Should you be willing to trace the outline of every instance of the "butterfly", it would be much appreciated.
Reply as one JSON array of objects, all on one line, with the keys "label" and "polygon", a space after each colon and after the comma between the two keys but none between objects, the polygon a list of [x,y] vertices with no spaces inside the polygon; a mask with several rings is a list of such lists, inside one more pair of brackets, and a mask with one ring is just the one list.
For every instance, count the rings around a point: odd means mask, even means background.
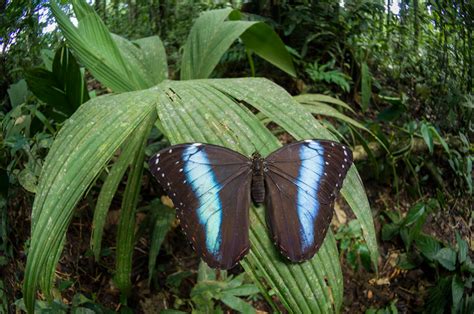
[{"label": "butterfly", "polygon": [[249,209],[252,199],[255,204],[266,204],[266,220],[273,240],[283,255],[293,262],[300,262],[311,258],[318,250],[324,239],[332,217],[335,198],[352,163],[352,153],[349,148],[336,142],[325,140],[306,140],[285,145],[264,158],[257,152],[250,158],[228,148],[209,144],[197,143],[180,144],[163,149],[149,159],[150,171],[171,199],[176,209],[183,231],[197,253],[212,268],[227,269],[234,267],[245,255],[249,249]]}]

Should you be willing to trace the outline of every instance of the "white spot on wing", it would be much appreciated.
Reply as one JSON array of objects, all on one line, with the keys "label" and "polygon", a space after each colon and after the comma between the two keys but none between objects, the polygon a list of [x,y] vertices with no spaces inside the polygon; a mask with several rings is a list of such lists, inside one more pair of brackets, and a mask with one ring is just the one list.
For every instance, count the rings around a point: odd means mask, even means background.
[{"label": "white spot on wing", "polygon": [[172,153],[173,150],[171,149],[169,149],[168,153]]},{"label": "white spot on wing", "polygon": [[158,158],[155,160],[155,164],[158,164],[159,162],[159,158]]}]

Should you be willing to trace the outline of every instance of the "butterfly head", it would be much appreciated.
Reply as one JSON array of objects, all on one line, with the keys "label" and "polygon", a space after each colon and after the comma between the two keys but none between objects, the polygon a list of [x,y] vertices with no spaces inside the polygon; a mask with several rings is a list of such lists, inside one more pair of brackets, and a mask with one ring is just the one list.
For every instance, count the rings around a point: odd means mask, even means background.
[{"label": "butterfly head", "polygon": [[263,172],[266,171],[266,163],[263,157],[257,152],[256,152],[252,154],[252,167],[254,175],[263,175]]}]

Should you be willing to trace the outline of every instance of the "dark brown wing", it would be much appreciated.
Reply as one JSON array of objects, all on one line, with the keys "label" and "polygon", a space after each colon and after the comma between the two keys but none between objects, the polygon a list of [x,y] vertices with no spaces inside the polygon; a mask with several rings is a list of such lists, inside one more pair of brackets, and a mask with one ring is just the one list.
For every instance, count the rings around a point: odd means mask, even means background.
[{"label": "dark brown wing", "polygon": [[223,147],[207,144],[194,143],[172,146],[161,151],[150,159],[149,163],[151,171],[173,202],[175,206],[184,232],[198,254],[210,266],[215,268],[228,269],[234,266],[247,252],[249,248],[249,240],[248,236],[249,220],[248,211],[250,204],[251,163],[248,158],[238,153]]},{"label": "dark brown wing", "polygon": [[333,214],[333,205],[335,198],[341,187],[345,176],[352,163],[352,152],[347,147],[335,142],[320,140],[307,140],[284,146],[268,156],[265,160],[267,169],[265,173],[267,221],[275,243],[286,257],[295,262],[306,260],[312,257],[317,251],[323,242]]}]

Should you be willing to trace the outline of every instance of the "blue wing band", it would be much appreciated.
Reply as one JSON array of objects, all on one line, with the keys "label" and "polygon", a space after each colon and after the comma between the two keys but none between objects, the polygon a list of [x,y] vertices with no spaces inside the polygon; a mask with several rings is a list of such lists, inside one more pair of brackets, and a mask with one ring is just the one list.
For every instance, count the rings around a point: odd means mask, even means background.
[{"label": "blue wing band", "polygon": [[219,197],[220,185],[217,181],[213,170],[210,165],[207,155],[204,150],[199,150],[199,144],[195,144],[186,148],[183,153],[184,168],[187,182],[190,184],[195,195],[199,201],[199,207],[196,209],[200,224],[205,228],[207,250],[213,254],[216,259],[220,259],[221,234],[222,212],[222,205]]},{"label": "blue wing band", "polygon": [[318,142],[313,141],[301,146],[299,153],[300,153],[301,164],[297,180],[305,184],[298,185],[297,200],[297,212],[301,227],[301,235],[302,247],[305,249],[313,245],[314,239],[314,222],[319,210],[319,204],[317,195],[319,186],[319,182],[324,171],[324,149]]}]

